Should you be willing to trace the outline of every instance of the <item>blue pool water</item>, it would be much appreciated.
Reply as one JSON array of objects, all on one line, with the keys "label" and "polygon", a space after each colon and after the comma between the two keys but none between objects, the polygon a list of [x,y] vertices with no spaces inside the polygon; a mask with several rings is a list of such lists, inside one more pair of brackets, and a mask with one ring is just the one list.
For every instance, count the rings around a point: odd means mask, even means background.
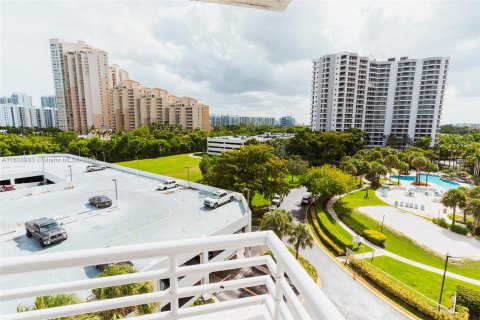
[{"label": "blue pool water", "polygon": [[[448,181],[444,181],[440,179],[440,176],[436,175],[429,175],[428,180],[428,184],[433,183],[438,185],[443,188],[448,190],[453,189],[459,187],[458,183]],[[400,176],[400,180],[409,181],[415,181],[415,176]],[[420,178],[421,182],[425,182],[426,180],[426,174],[421,173]],[[393,179],[397,180],[399,176],[392,176],[392,181]]]}]

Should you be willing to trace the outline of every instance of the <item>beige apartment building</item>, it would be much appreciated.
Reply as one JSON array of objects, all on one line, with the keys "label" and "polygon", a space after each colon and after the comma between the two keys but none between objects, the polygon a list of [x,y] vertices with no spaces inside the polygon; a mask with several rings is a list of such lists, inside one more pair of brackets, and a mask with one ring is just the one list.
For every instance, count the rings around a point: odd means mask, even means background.
[{"label": "beige apartment building", "polygon": [[112,129],[123,128],[127,130],[132,130],[141,126],[156,123],[162,124],[179,125],[186,129],[190,130],[201,129],[206,131],[210,131],[209,115],[209,107],[192,98],[186,97],[177,97],[171,94],[167,91],[159,88],[149,88],[133,80],[125,80],[112,89],[111,98],[111,109],[113,113]]}]

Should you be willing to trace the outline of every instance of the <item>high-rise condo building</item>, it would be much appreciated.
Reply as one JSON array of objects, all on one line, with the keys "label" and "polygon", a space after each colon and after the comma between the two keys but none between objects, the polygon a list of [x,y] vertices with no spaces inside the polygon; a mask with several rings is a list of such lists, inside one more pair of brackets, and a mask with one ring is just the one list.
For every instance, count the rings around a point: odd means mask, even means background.
[{"label": "high-rise condo building", "polygon": [[56,100],[54,95],[50,95],[46,96],[42,96],[40,97],[41,101],[41,106],[43,107],[47,107],[56,108]]},{"label": "high-rise condo building", "polygon": [[406,137],[415,140],[425,136],[430,137],[432,147],[438,140],[438,132],[442,109],[449,63],[449,58],[443,57],[436,57],[420,59],[410,59],[406,57],[402,57],[398,60],[391,58],[386,61],[379,61],[353,53],[345,52],[326,56],[313,60],[312,81],[311,118],[311,129],[317,131],[342,131],[352,128],[357,128],[365,131],[369,134],[370,146],[384,146],[388,138],[397,138]]},{"label": "high-rise condo building", "polygon": [[294,120],[296,119],[290,116],[284,116],[279,119],[279,125],[282,126],[295,126],[296,121]]},{"label": "high-rise condo building", "polygon": [[108,56],[107,52],[92,47],[81,41],[77,43],[69,43],[61,41],[57,39],[50,39],[50,50],[54,82],[58,111],[59,128],[63,130],[81,130],[85,128],[93,126],[97,128],[108,127],[109,123],[109,106],[108,87],[109,73]]}]

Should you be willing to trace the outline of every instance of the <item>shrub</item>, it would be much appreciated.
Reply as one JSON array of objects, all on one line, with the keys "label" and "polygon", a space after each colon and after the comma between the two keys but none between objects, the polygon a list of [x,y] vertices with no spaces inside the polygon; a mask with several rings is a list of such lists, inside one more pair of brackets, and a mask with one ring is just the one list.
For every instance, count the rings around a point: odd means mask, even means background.
[{"label": "shrub", "polygon": [[450,226],[450,230],[454,232],[459,234],[466,235],[468,234],[468,228],[464,226],[456,224]]},{"label": "shrub", "polygon": [[457,304],[465,307],[469,309],[471,319],[480,319],[480,291],[465,287],[461,286],[457,286]]},{"label": "shrub", "polygon": [[387,239],[387,237],[382,233],[378,231],[374,230],[364,230],[363,235],[366,239],[375,244],[383,247],[385,246],[385,242]]},{"label": "shrub", "polygon": [[448,224],[444,218],[436,219],[438,218],[433,218],[432,221],[434,223],[440,226],[440,227],[448,229],[450,225]]},{"label": "shrub", "polygon": [[345,251],[344,249],[340,247],[327,236],[319,225],[318,221],[315,214],[310,214],[309,217],[309,221],[314,233],[316,237],[330,249],[335,255],[340,256],[341,256],[345,255]]},{"label": "shrub", "polygon": [[438,312],[437,307],[412,291],[400,285],[396,282],[367,264],[359,260],[354,257],[350,257],[350,264],[354,269],[377,285],[378,286],[390,294],[396,297],[408,305],[416,309],[430,318],[436,320],[445,320],[449,319],[460,320],[468,320],[468,312],[464,309],[459,311],[453,316],[444,312]]},{"label": "shrub", "polygon": [[208,300],[204,300],[203,297],[199,297],[194,303],[193,306],[200,306],[202,305],[215,303],[215,300],[212,298]]},{"label": "shrub", "polygon": [[[317,281],[318,275],[316,268],[312,265],[304,258],[300,256],[299,257],[298,261],[304,269],[314,281]],[[264,256],[265,255],[269,255],[275,260],[274,256],[270,250],[262,251],[260,255]],[[288,246],[286,246],[290,253],[295,257],[296,253],[294,249]]]}]

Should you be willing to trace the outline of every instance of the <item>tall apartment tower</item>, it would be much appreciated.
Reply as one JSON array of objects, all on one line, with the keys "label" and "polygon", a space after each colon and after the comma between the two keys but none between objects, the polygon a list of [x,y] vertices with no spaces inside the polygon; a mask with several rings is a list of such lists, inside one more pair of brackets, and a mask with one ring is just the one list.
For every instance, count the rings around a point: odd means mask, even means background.
[{"label": "tall apartment tower", "polygon": [[109,87],[109,73],[108,56],[107,52],[92,47],[81,41],[77,43],[68,43],[55,39],[50,39],[50,49],[52,66],[58,115],[58,120],[59,128],[63,130],[81,130],[87,127],[95,126],[97,128],[108,127],[109,123],[109,97],[107,91]]},{"label": "tall apartment tower", "polygon": [[370,146],[383,146],[389,136],[400,137],[407,135],[412,139],[416,140],[424,136],[428,136],[432,139],[431,146],[438,142],[438,134],[449,63],[449,58],[437,57],[418,59],[410,59],[406,57],[402,57],[398,60],[391,58],[386,61],[378,61],[352,53],[344,52],[338,54],[326,55],[313,61],[312,82],[311,127],[313,131],[343,131],[353,127],[366,131],[370,138]]}]

